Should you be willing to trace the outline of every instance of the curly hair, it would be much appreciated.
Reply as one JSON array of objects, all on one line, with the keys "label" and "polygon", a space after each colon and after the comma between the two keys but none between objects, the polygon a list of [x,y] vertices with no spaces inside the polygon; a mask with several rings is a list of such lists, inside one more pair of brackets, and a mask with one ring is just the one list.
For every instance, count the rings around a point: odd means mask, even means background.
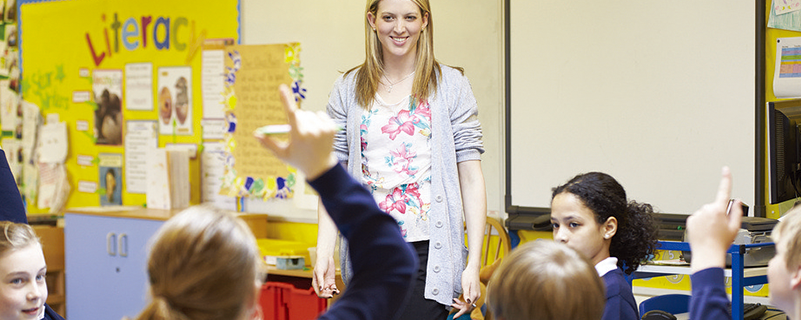
[{"label": "curly hair", "polygon": [[594,213],[596,220],[599,224],[606,222],[609,217],[615,217],[618,223],[617,231],[612,238],[609,250],[611,256],[618,258],[618,266],[627,274],[631,274],[656,250],[657,240],[657,230],[653,219],[654,210],[650,204],[633,201],[627,201],[625,190],[614,178],[607,174],[599,172],[591,172],[577,175],[566,183],[553,189],[552,198],[561,193],[570,193],[577,197]]}]

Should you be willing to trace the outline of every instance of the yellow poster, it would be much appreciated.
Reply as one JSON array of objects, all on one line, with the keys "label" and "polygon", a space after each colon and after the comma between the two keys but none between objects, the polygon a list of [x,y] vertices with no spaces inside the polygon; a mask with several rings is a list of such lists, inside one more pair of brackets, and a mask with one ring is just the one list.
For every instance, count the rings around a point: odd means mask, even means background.
[{"label": "yellow poster", "polygon": [[230,196],[252,196],[265,199],[272,198],[289,198],[293,196],[296,179],[296,171],[286,165],[261,146],[253,136],[253,132],[258,128],[265,125],[286,124],[287,121],[278,90],[280,84],[290,84],[298,102],[305,97],[305,92],[302,88],[302,70],[299,66],[299,57],[300,45],[296,43],[285,44],[248,46],[227,46],[226,51],[226,116],[229,123],[226,143],[231,165],[227,165],[223,183],[223,194]]},{"label": "yellow poster", "polygon": [[[127,190],[126,178],[142,176],[142,172],[127,172],[141,167],[141,157],[125,157],[127,121],[158,120],[158,147],[170,144],[201,144],[203,112],[201,59],[203,43],[210,39],[228,39],[236,44],[239,38],[239,0],[74,0],[68,1],[30,2],[24,1],[20,4],[21,95],[24,100],[39,106],[44,117],[55,114],[68,125],[69,151],[65,164],[73,190],[66,207],[95,206],[100,205],[99,191],[77,188],[80,182],[102,182],[97,161],[78,161],[79,155],[84,159],[97,158],[100,153],[123,154],[122,175],[122,205],[139,205],[147,202],[141,190]],[[200,203],[200,177],[198,159],[190,162],[191,203]],[[29,212],[40,212],[37,208],[29,206]]]}]

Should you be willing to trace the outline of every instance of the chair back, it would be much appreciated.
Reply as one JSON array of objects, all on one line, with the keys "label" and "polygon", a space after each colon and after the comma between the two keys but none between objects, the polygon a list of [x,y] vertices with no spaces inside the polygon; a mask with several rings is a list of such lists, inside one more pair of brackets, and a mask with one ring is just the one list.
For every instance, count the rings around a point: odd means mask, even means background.
[{"label": "chair back", "polygon": [[[507,231],[498,219],[491,217],[487,217],[486,222],[482,249],[481,264],[481,268],[491,264],[502,257],[508,254],[511,249],[511,241]],[[498,241],[496,245],[492,246],[496,250],[489,250],[491,249],[493,230],[497,233]]]},{"label": "chair back", "polygon": [[651,297],[645,300],[640,303],[639,308],[640,318],[649,311],[655,310],[659,310],[674,314],[684,313],[688,312],[689,308],[690,295],[682,294],[668,294]]}]

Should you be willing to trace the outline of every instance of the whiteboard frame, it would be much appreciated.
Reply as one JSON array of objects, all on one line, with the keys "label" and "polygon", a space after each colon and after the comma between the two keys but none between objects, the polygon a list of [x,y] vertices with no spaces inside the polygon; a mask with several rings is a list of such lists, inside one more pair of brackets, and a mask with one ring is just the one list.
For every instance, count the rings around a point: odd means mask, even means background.
[{"label": "whiteboard frame", "polygon": [[[766,0],[756,0],[755,5],[755,17],[754,21],[755,37],[754,87],[755,85],[754,110],[755,131],[754,138],[754,175],[753,179],[754,193],[754,202],[751,206],[750,216],[766,217],[766,204],[765,200],[766,186],[765,159],[766,151],[765,140],[766,135],[765,110],[766,106],[765,97],[765,48],[766,18]],[[550,208],[518,205],[512,197],[512,179],[513,175],[512,160],[512,102],[511,75],[512,71],[511,30],[511,2],[519,0],[504,0],[504,40],[505,72],[504,77],[505,95],[505,126],[504,130],[505,140],[504,157],[505,169],[505,192],[504,199],[506,211],[510,218],[520,215],[546,216],[550,214]],[[685,212],[666,212],[670,213],[687,213]],[[565,181],[570,178],[565,176]],[[648,199],[643,199],[646,203]]]}]

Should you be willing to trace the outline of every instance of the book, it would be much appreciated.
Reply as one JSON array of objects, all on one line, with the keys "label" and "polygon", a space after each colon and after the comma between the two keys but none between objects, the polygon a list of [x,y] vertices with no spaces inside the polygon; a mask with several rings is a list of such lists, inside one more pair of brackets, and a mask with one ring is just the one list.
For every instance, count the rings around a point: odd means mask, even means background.
[{"label": "book", "polygon": [[147,178],[146,201],[148,208],[163,209],[182,209],[188,207],[190,198],[189,171],[189,153],[185,150],[168,150],[164,148],[155,148],[148,151],[147,164]]}]

